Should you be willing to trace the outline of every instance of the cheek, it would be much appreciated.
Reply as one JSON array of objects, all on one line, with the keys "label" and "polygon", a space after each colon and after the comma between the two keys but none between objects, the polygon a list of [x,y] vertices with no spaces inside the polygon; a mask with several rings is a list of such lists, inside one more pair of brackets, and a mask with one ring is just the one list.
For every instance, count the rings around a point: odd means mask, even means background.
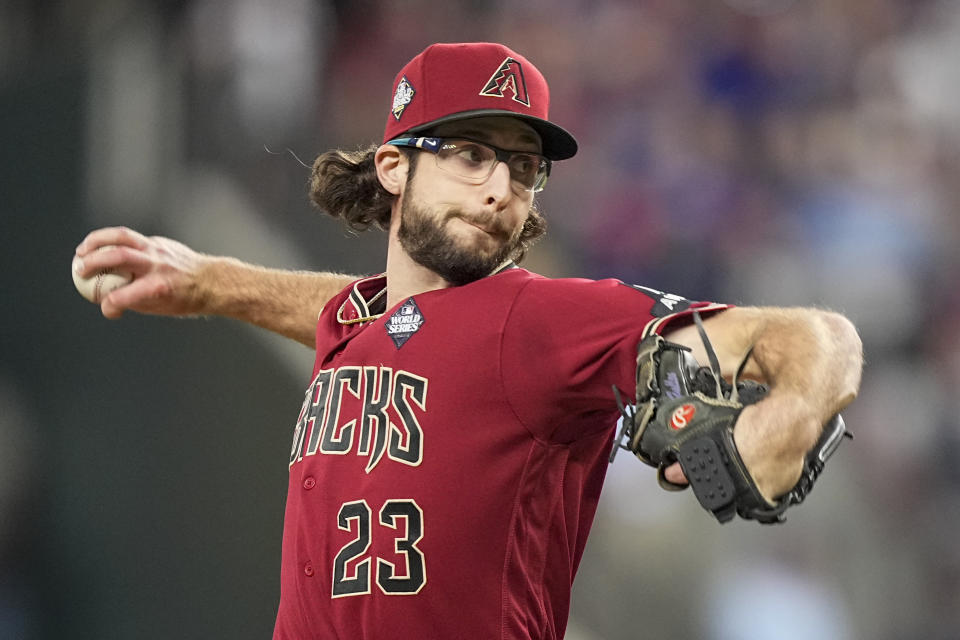
[{"label": "cheek", "polygon": [[445,213],[450,209],[452,204],[456,202],[455,195],[446,191],[443,187],[439,187],[432,185],[426,188],[420,188],[423,183],[419,178],[416,182],[409,185],[405,195],[410,205],[416,209],[420,217],[439,220],[445,217]]},{"label": "cheek", "polygon": [[518,235],[527,219],[531,214],[532,200],[524,200],[522,205],[519,202],[517,207],[510,207],[509,220],[509,225],[514,236]]}]

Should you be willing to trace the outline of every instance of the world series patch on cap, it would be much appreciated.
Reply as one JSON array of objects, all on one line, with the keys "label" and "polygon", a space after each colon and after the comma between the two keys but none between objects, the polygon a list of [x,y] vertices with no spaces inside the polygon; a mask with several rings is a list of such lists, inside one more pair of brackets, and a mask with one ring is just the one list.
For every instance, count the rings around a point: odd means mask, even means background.
[{"label": "world series patch on cap", "polygon": [[392,102],[385,129],[384,142],[407,133],[418,133],[442,123],[480,116],[506,115],[522,119],[540,135],[543,145],[543,154],[552,160],[562,160],[572,157],[577,152],[577,142],[570,133],[548,120],[549,102],[549,88],[543,75],[529,60],[504,45],[493,43],[432,44],[410,61],[397,75],[394,81]]}]

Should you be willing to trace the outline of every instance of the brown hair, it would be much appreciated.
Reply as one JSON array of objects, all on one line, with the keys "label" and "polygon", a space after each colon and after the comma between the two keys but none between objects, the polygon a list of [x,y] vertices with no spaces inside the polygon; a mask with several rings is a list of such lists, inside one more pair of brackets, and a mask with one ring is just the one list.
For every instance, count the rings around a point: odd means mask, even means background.
[{"label": "brown hair", "polygon": [[310,198],[314,205],[331,216],[343,220],[348,228],[356,232],[363,232],[372,225],[383,230],[389,229],[392,202],[396,196],[386,191],[380,183],[376,171],[374,160],[377,145],[355,151],[331,150],[319,155],[313,165],[309,183]]},{"label": "brown hair", "polygon": [[[389,229],[392,203],[397,196],[388,192],[379,182],[374,161],[378,144],[354,151],[332,150],[321,154],[314,162],[309,182],[309,193],[312,204],[332,217],[341,219],[348,228],[355,232],[362,232],[373,226],[382,230]],[[546,222],[535,200],[521,230],[518,247],[512,259],[520,263],[529,247],[546,232]],[[408,183],[412,179],[419,155],[410,149],[400,148],[410,160]]]}]

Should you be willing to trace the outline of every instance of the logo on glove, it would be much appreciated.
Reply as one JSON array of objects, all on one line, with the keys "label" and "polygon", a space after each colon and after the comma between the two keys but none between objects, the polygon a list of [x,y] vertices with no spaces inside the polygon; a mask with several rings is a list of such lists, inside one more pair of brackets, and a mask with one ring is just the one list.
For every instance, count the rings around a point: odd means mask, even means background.
[{"label": "logo on glove", "polygon": [[691,404],[684,404],[674,410],[671,416],[669,424],[670,427],[675,430],[679,430],[687,426],[693,418],[696,412],[695,406]]}]

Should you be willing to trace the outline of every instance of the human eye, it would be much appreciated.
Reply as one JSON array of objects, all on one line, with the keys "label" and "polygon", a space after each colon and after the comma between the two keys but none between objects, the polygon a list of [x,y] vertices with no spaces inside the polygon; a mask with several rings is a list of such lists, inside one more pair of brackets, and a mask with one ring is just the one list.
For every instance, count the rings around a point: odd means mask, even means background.
[{"label": "human eye", "polygon": [[457,141],[451,145],[453,148],[453,152],[459,161],[467,164],[479,166],[486,162],[491,153],[481,145],[476,143],[465,141]]},{"label": "human eye", "polygon": [[540,165],[540,161],[538,157],[530,154],[516,154],[510,159],[509,164],[511,171],[517,178],[521,178],[527,180],[532,179],[536,175],[539,170]]}]

